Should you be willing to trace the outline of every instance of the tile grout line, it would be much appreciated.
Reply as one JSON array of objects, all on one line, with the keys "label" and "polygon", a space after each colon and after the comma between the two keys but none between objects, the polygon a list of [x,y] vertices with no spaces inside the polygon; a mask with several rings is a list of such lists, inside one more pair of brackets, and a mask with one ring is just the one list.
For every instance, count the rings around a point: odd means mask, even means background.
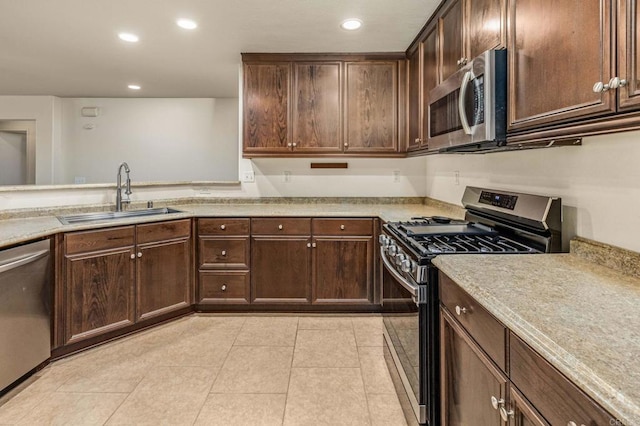
[{"label": "tile grout line", "polygon": [[356,349],[358,357],[358,363],[360,372],[360,376],[364,395],[365,399],[366,409],[369,425],[372,425],[372,418],[370,410],[368,401],[368,397],[364,381],[364,375],[362,369],[362,365],[360,357],[360,346],[358,346],[356,336],[355,325],[352,319],[352,323],[354,335],[354,339],[356,342]]},{"label": "tile grout line", "polygon": [[289,373],[289,379],[287,385],[287,390],[285,399],[285,403],[282,415],[282,420],[281,425],[285,425],[284,424],[286,413],[287,405],[289,401],[289,392],[291,383],[291,379],[296,346],[298,341],[298,335],[300,330],[299,327],[300,318],[297,316],[296,328],[296,332],[293,349],[291,359]]}]

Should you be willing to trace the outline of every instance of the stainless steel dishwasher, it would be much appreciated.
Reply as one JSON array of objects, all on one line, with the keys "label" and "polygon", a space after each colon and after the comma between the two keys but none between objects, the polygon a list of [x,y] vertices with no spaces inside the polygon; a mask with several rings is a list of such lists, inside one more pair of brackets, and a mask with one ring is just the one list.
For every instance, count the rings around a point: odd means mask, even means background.
[{"label": "stainless steel dishwasher", "polygon": [[51,283],[50,241],[44,240],[0,251],[0,393],[8,386],[49,358],[51,348],[50,343]]}]

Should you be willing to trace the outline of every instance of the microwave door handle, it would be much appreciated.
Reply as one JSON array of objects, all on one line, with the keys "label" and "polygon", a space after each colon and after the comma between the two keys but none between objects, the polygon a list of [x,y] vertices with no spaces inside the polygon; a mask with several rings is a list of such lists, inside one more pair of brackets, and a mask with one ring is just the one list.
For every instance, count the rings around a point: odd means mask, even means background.
[{"label": "microwave door handle", "polygon": [[463,77],[459,94],[458,103],[458,107],[459,117],[465,134],[470,135],[472,134],[472,130],[468,123],[466,115],[465,107],[464,102],[467,88],[472,77],[472,71],[467,71]]}]

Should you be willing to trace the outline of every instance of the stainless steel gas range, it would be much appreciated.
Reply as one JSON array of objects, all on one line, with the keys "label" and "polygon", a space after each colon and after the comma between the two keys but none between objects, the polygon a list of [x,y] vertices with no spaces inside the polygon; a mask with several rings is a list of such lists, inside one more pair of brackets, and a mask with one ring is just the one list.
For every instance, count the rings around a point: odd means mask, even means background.
[{"label": "stainless steel gas range", "polygon": [[390,369],[397,370],[396,386],[407,418],[410,422],[433,426],[440,424],[439,385],[439,334],[438,311],[439,304],[438,271],[431,261],[436,255],[459,254],[510,254],[561,252],[562,211],[559,198],[470,187],[466,187],[462,202],[467,211],[463,221],[444,217],[421,217],[402,222],[390,222],[383,225],[383,232],[379,237],[381,259],[383,266],[383,308],[385,353]]}]

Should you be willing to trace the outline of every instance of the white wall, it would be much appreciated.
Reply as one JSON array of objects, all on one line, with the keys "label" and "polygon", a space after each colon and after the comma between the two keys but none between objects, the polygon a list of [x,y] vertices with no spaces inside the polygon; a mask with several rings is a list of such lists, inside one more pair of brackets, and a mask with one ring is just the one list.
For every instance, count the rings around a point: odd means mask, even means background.
[{"label": "white wall", "polygon": [[56,121],[60,111],[59,99],[51,96],[0,96],[0,119],[13,120],[36,120],[36,184],[43,185],[54,183],[54,173],[53,168],[56,145],[60,143],[59,134],[56,127]]},{"label": "white wall", "polygon": [[[479,155],[439,155],[426,157],[426,196],[453,203],[459,204],[465,186],[468,185],[560,196],[564,204],[565,233],[567,238],[577,235],[640,252],[640,132],[629,132],[617,134],[585,138],[582,146]],[[460,172],[459,185],[455,179],[455,170]]]},{"label": "white wall", "polygon": [[[238,175],[237,144],[237,99],[126,98],[64,98],[62,102],[62,129],[61,172],[57,174],[56,183],[73,184],[76,177],[82,177],[88,183],[109,183],[115,181],[117,167],[123,160],[128,163],[132,171],[132,180],[140,182],[236,180]],[[99,107],[99,117],[81,117],[82,107]]]}]

